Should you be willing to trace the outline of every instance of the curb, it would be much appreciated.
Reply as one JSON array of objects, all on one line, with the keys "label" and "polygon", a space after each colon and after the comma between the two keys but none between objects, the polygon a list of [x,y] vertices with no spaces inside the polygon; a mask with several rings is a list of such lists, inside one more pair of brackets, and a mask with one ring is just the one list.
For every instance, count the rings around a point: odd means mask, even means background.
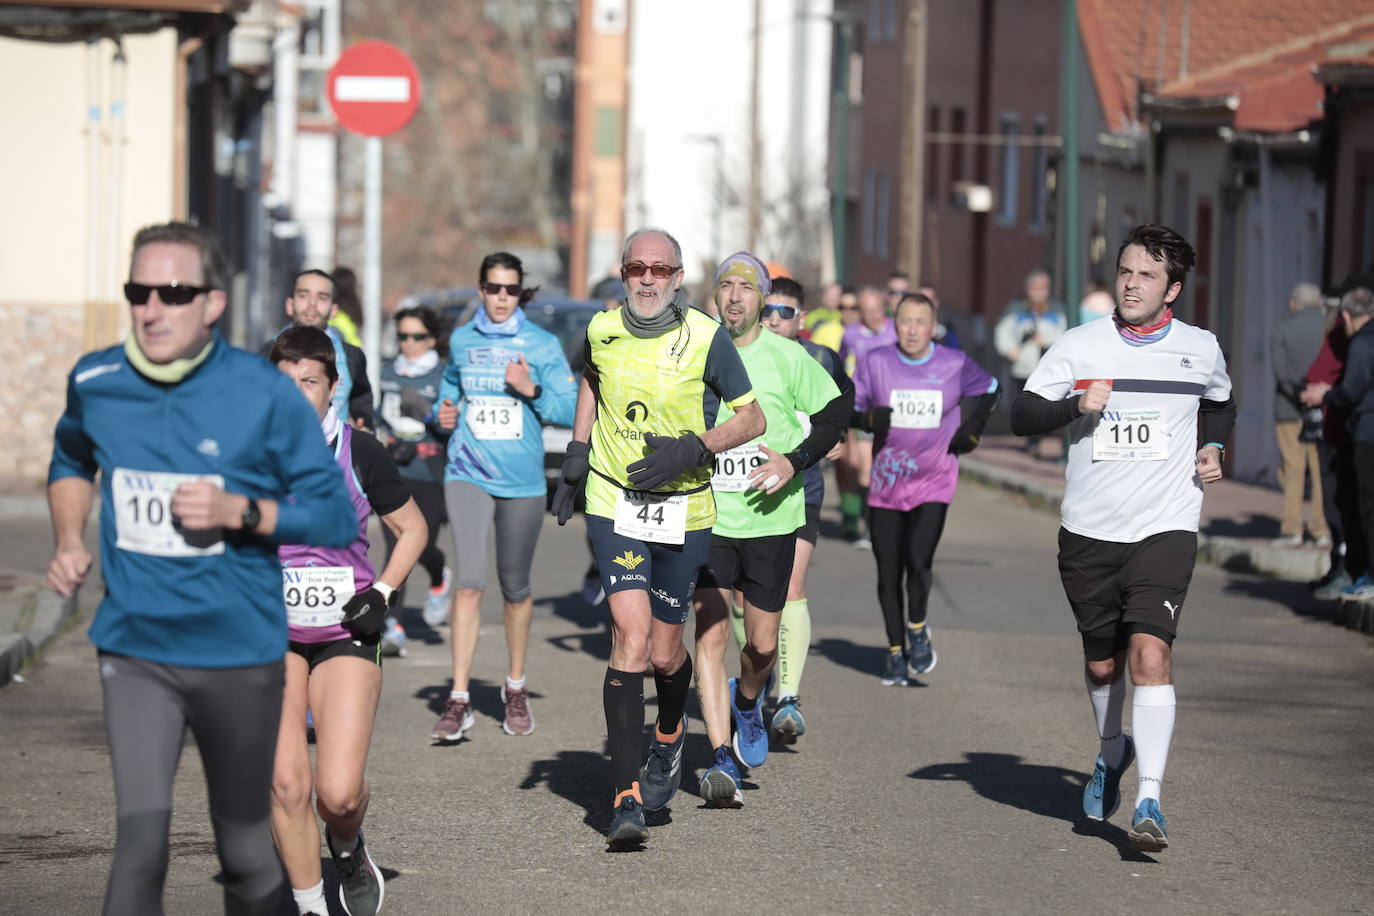
[{"label": "curb", "polygon": [[17,589],[10,599],[24,605],[31,605],[32,614],[24,630],[0,636],[0,688],[10,682],[28,659],[36,654],[75,619],[78,613],[78,602],[76,596],[63,598],[44,587],[33,586]]}]

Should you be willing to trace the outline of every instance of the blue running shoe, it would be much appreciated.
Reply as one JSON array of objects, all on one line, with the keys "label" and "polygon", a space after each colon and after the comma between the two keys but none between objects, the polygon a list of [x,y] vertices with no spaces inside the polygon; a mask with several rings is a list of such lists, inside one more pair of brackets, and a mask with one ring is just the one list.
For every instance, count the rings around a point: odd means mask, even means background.
[{"label": "blue running shoe", "polygon": [[741,775],[728,747],[722,746],[715,750],[714,765],[705,772],[701,780],[701,795],[708,805],[718,808],[742,808],[743,797],[740,789]]},{"label": "blue running shoe", "polygon": [[681,779],[681,758],[687,732],[687,716],[681,718],[680,733],[675,740],[667,742],[658,740],[655,735],[651,739],[648,757],[640,772],[640,785],[644,808],[652,812],[666,806],[679,788]]},{"label": "blue running shoe", "polygon": [[1093,774],[1084,789],[1083,798],[1083,808],[1085,816],[1091,820],[1102,821],[1112,816],[1116,811],[1120,802],[1120,782],[1125,771],[1134,761],[1134,747],[1132,739],[1128,736],[1123,736],[1125,747],[1120,765],[1116,767],[1107,767],[1100,754],[1096,757]]},{"label": "blue running shoe", "polygon": [[799,697],[782,697],[770,723],[770,735],[773,741],[780,745],[791,745],[806,731],[805,720],[799,708]]},{"label": "blue running shoe", "polygon": [[1128,834],[1136,850],[1149,853],[1157,853],[1168,847],[1168,841],[1165,818],[1162,814],[1157,800],[1148,798],[1141,802],[1135,811]]},{"label": "blue running shoe", "polygon": [[916,630],[909,626],[907,631],[908,637],[907,677],[912,678],[929,673],[936,666],[937,656],[932,644],[930,634],[930,627],[928,624]]},{"label": "blue running shoe", "polygon": [[1360,576],[1350,585],[1339,590],[1339,596],[1341,601],[1364,600],[1374,598],[1374,580],[1369,572]]},{"label": "blue running shoe", "polygon": [[881,683],[885,686],[904,686],[908,683],[907,678],[907,668],[905,655],[900,647],[890,647],[888,656],[885,660]]},{"label": "blue running shoe", "polygon": [[731,678],[728,682],[731,714],[735,725],[735,733],[733,737],[733,746],[736,754],[741,762],[750,768],[762,766],[766,761],[768,754],[768,734],[762,718],[762,697],[758,698],[752,710],[745,711],[738,708],[736,702],[738,678]]}]

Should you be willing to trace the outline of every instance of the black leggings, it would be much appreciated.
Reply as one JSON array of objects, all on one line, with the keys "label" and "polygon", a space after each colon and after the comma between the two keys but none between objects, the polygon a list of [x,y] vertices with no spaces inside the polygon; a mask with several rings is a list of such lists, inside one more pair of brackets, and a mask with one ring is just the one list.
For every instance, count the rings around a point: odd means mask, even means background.
[{"label": "black leggings", "polygon": [[1360,513],[1360,495],[1362,491],[1357,480],[1354,456],[1354,446],[1350,443],[1338,449],[1323,441],[1318,443],[1319,465],[1321,470],[1325,518],[1331,531],[1333,544],[1330,568],[1335,572],[1342,563],[1351,579],[1357,579],[1369,569],[1369,549],[1364,525]]},{"label": "black leggings", "polygon": [[284,682],[284,662],[280,660],[261,666],[217,669],[174,667],[101,651],[99,661],[117,807],[117,836],[104,907],[106,916],[163,913],[162,896],[168,865],[173,782],[187,729],[194,737],[200,752],[224,886],[225,913],[275,915],[280,901],[282,872],[270,831],[271,785]]},{"label": "black leggings", "polygon": [[[439,587],[443,580],[443,572],[446,561],[443,552],[437,547],[436,540],[441,526],[446,520],[446,515],[443,484],[404,477],[406,485],[422,514],[428,527],[428,540],[418,562],[429,575],[432,587]],[[388,562],[396,544],[396,539],[390,528],[382,524]]]},{"label": "black leggings", "polygon": [[944,527],[948,504],[930,501],[906,511],[870,507],[869,514],[870,539],[877,568],[877,591],[890,647],[905,644],[905,623],[903,619],[903,585],[905,580],[907,621],[920,624],[926,620],[928,598],[933,584],[932,562]]}]

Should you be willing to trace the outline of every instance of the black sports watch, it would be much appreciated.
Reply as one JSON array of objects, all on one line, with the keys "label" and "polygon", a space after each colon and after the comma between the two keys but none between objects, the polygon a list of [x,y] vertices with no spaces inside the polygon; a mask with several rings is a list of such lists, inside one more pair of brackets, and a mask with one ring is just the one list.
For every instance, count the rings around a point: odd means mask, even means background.
[{"label": "black sports watch", "polygon": [[260,508],[256,500],[250,497],[241,515],[241,527],[246,532],[254,532],[261,520],[261,513]]}]

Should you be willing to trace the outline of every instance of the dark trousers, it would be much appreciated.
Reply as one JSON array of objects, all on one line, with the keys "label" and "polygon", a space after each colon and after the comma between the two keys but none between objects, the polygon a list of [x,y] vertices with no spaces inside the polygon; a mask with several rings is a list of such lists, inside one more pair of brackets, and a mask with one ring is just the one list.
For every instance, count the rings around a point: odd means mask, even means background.
[{"label": "dark trousers", "polygon": [[[1371,547],[1374,547],[1374,443],[1366,443],[1356,442],[1353,449],[1353,464],[1358,487],[1358,510],[1360,523],[1359,527],[1365,539],[1360,555],[1364,561],[1363,574],[1374,568],[1374,555],[1371,555]],[[1347,558],[1352,552],[1352,545],[1347,540]]]},{"label": "dark trousers", "polygon": [[941,537],[949,504],[930,502],[905,511],[873,507],[869,511],[869,529],[877,572],[877,590],[889,646],[905,645],[905,624],[925,623],[929,596],[933,583],[933,557]]},{"label": "dark trousers", "polygon": [[1333,542],[1331,566],[1334,571],[1342,565],[1353,580],[1369,569],[1367,540],[1359,508],[1359,490],[1355,469],[1353,448],[1349,445],[1337,448],[1324,440],[1318,443],[1319,465],[1322,477],[1323,509]]},{"label": "dark trousers", "polygon": [[[422,514],[428,527],[428,540],[418,562],[428,574],[432,588],[442,585],[445,558],[443,552],[437,547],[436,540],[440,528],[446,518],[443,484],[409,478],[405,478],[405,483]],[[382,527],[388,561],[395,548],[397,538],[384,523]]]}]

